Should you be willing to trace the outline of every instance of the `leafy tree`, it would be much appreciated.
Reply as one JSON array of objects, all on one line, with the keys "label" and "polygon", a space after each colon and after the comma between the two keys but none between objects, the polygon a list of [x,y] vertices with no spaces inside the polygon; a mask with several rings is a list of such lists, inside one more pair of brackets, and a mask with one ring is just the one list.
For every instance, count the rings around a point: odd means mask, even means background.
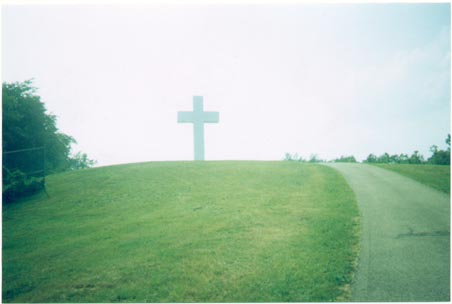
[{"label": "leafy tree", "polygon": [[290,153],[285,153],[285,157],[284,160],[287,161],[291,161],[292,159],[292,157]]},{"label": "leafy tree", "polygon": [[389,163],[394,163],[392,164],[400,163],[400,159],[399,155],[395,154],[394,154],[390,156],[389,157]]},{"label": "leafy tree", "polygon": [[377,161],[377,157],[373,154],[369,154],[365,161],[363,162],[370,163],[376,163]]},{"label": "leafy tree", "polygon": [[[56,124],[56,116],[48,113],[40,97],[36,93],[36,89],[32,84],[31,79],[23,82],[5,83],[2,84],[2,100],[3,134],[2,148],[4,153],[9,151],[43,147],[45,152],[45,171],[48,173],[62,171],[70,169],[90,166],[94,163],[87,158],[86,154],[76,154],[75,160],[70,157],[71,144],[75,143],[74,138],[58,131]],[[34,167],[37,165],[42,167],[42,157],[36,157],[36,154],[30,153],[24,153],[14,159],[7,157],[3,154],[3,189],[14,189],[26,193],[25,189],[20,189],[30,184],[31,177],[21,168],[18,172],[13,163],[19,161]]]},{"label": "leafy tree", "polygon": [[300,156],[299,155],[298,162],[306,162],[306,160],[302,158],[304,157]]},{"label": "leafy tree", "polygon": [[402,154],[404,153],[400,154],[399,159],[399,163],[404,164],[408,164],[409,162],[409,158],[407,154]]},{"label": "leafy tree", "polygon": [[31,79],[22,83],[18,82],[14,83],[3,83],[2,88],[2,98],[3,102],[2,106],[3,116],[3,138],[2,147],[4,152],[8,151],[24,149],[36,147],[45,147],[46,153],[46,170],[50,172],[61,171],[69,168],[69,157],[71,146],[75,141],[71,136],[58,132],[56,125],[56,116],[47,113],[44,105],[36,93],[36,88],[32,87]]},{"label": "leafy tree", "polygon": [[447,150],[439,150],[437,146],[435,145],[431,146],[430,151],[432,152],[432,156],[428,159],[428,162],[432,164],[443,165],[450,165],[450,135],[449,133],[445,141],[448,146]]},{"label": "leafy tree", "polygon": [[301,156],[300,157],[298,153],[293,154],[293,155],[290,153],[285,153],[285,155],[284,160],[286,161],[290,161],[305,162],[305,161]]},{"label": "leafy tree", "polygon": [[437,150],[432,156],[432,157],[428,159],[428,162],[432,164],[443,165],[450,165],[450,151],[441,150]]},{"label": "leafy tree", "polygon": [[79,169],[83,169],[91,167],[96,164],[96,161],[89,159],[88,158],[87,154],[85,153],[78,152],[75,156],[70,159],[70,169],[75,170]]},{"label": "leafy tree", "polygon": [[311,154],[310,157],[311,158],[307,161],[310,163],[315,163],[324,162],[324,160],[320,159],[319,159],[317,154]]},{"label": "leafy tree", "polygon": [[385,152],[385,153],[378,157],[377,162],[380,163],[389,163],[390,158],[389,154]]},{"label": "leafy tree", "polygon": [[437,153],[438,149],[438,146],[436,145],[432,145],[430,148],[430,150],[432,153],[433,154]]},{"label": "leafy tree", "polygon": [[411,156],[410,155],[409,162],[411,164],[419,164],[423,163],[424,159],[422,155],[422,154],[418,153],[420,152],[416,150],[416,152],[415,150]]},{"label": "leafy tree", "polygon": [[341,156],[341,157],[334,160],[334,162],[343,162],[352,163],[356,163],[356,160],[354,156]]}]

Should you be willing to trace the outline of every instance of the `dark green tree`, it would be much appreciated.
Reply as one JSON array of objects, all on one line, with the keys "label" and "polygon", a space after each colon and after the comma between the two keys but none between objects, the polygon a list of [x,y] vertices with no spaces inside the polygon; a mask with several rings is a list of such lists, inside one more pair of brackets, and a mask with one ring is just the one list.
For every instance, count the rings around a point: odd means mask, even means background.
[{"label": "dark green tree", "polygon": [[88,158],[87,154],[85,153],[78,152],[77,154],[70,159],[70,169],[75,170],[79,169],[83,169],[91,167],[96,164],[96,161],[89,159]]},{"label": "dark green tree", "polygon": [[[75,143],[74,138],[59,131],[56,125],[56,116],[48,113],[43,102],[33,86],[31,79],[23,82],[2,83],[2,134],[3,138],[2,142],[3,160],[2,166],[3,176],[3,189],[12,189],[9,185],[14,185],[14,191],[21,189],[21,185],[27,185],[29,177],[26,168],[17,169],[17,163],[26,163],[28,167],[40,167],[48,173],[92,166],[93,162],[87,158],[86,154],[77,154],[73,160],[70,155],[71,144]],[[15,154],[13,158],[11,153],[5,154],[6,152],[26,149],[28,153]],[[35,148],[41,148],[45,148],[38,150],[34,149],[36,153],[28,150]]]},{"label": "dark green tree", "polygon": [[363,161],[366,163],[375,163],[377,162],[377,158],[374,154],[370,153],[372,154],[369,154],[367,158],[365,158],[367,159]]},{"label": "dark green tree", "polygon": [[33,87],[31,80],[23,82],[7,83],[3,83],[2,87],[3,135],[3,139],[2,144],[3,152],[8,151],[40,147],[45,147],[46,155],[45,160],[46,166],[46,170],[50,172],[61,171],[68,169],[70,165],[70,154],[71,144],[76,141],[70,136],[59,132],[56,126],[56,116],[45,112],[46,108],[40,98],[36,93],[36,88]]},{"label": "dark green tree", "polygon": [[410,155],[409,162],[411,164],[422,164],[424,162],[424,158],[422,154],[418,153],[420,152],[416,150],[416,152],[415,150],[411,156]]},{"label": "dark green tree", "polygon": [[390,162],[390,158],[389,154],[385,152],[385,153],[378,157],[377,162],[380,163],[388,163]]},{"label": "dark green tree", "polygon": [[311,163],[320,163],[325,161],[321,159],[319,159],[317,154],[311,154],[309,159],[308,162]]},{"label": "dark green tree", "polygon": [[292,161],[292,155],[291,154],[286,152],[285,155],[284,160],[287,161]]},{"label": "dark green tree", "polygon": [[409,162],[409,158],[407,154],[405,154],[401,153],[399,157],[399,163],[404,164],[408,164]]},{"label": "dark green tree", "polygon": [[389,163],[395,164],[400,163],[400,159],[399,155],[395,154],[394,154],[390,156],[389,159]]},{"label": "dark green tree", "polygon": [[448,146],[447,150],[439,150],[437,146],[435,145],[431,146],[430,151],[432,152],[432,156],[428,159],[428,163],[440,165],[450,165],[450,135],[449,133],[445,141]]},{"label": "dark green tree", "polygon": [[341,156],[341,157],[334,160],[334,162],[342,162],[355,163],[357,162],[354,156],[352,155],[350,156]]}]

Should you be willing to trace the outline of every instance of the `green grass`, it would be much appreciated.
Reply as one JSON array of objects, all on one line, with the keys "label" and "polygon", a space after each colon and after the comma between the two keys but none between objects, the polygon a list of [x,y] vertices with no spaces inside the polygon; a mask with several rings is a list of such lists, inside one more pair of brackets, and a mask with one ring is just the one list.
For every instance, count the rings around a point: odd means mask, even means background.
[{"label": "green grass", "polygon": [[424,165],[402,164],[377,164],[377,166],[385,169],[394,171],[402,175],[406,176],[426,185],[434,188],[443,192],[450,194],[450,166],[440,165]]},{"label": "green grass", "polygon": [[358,210],[353,192],[337,172],[325,166],[284,162],[166,162],[135,164],[98,168],[48,176],[48,198],[44,195],[3,207],[3,301],[10,302],[227,302],[320,301],[347,300],[357,252]]}]

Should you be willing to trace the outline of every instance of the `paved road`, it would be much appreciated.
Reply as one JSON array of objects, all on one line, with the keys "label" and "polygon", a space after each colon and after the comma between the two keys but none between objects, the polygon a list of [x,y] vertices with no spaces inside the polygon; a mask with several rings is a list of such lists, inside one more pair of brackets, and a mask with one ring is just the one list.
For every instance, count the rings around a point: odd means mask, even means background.
[{"label": "paved road", "polygon": [[355,281],[352,287],[352,301],[386,302],[391,301],[449,301],[450,297],[450,196],[395,173],[369,165],[359,164],[338,164],[329,165],[341,172],[355,192],[362,217],[361,251]]}]

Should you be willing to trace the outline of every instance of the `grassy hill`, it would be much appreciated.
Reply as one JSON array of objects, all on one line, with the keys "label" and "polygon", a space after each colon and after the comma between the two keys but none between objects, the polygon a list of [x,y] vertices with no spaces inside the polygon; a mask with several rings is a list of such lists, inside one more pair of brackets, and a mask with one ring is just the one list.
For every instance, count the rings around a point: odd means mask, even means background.
[{"label": "grassy hill", "polygon": [[438,190],[450,194],[450,166],[440,165],[431,165],[395,164],[375,164],[379,167],[396,172],[402,175],[406,176],[426,185],[434,188]]},{"label": "grassy hill", "polygon": [[282,162],[157,162],[97,168],[48,176],[48,197],[42,195],[23,201],[3,206],[3,286],[2,297],[4,302],[193,302],[262,302],[346,300],[357,251],[358,212],[354,194],[340,175],[328,166]]}]

